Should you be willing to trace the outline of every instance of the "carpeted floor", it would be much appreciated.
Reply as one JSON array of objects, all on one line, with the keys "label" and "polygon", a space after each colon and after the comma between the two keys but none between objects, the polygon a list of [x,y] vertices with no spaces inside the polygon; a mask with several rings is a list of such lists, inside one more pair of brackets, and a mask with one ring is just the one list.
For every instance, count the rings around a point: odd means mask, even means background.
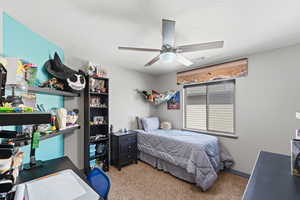
[{"label": "carpeted floor", "polygon": [[247,179],[228,173],[221,173],[215,184],[210,190],[203,192],[194,185],[178,179],[169,174],[158,170],[140,161],[137,165],[133,164],[123,168],[120,172],[114,167],[110,167],[109,175],[112,181],[112,187],[110,191],[109,200],[241,200],[245,188],[247,183]]}]

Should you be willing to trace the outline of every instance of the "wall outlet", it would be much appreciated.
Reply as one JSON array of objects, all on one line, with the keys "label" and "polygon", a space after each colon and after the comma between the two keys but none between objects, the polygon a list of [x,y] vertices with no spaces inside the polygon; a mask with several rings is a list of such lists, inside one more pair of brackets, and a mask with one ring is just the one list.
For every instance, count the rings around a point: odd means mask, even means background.
[{"label": "wall outlet", "polygon": [[296,119],[300,119],[300,112],[296,112]]}]

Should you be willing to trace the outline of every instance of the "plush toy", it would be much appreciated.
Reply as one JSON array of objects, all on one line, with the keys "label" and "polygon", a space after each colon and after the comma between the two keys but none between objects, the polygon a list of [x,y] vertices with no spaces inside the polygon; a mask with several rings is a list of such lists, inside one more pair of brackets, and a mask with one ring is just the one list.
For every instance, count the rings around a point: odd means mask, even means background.
[{"label": "plush toy", "polygon": [[57,78],[51,78],[53,79],[48,79],[50,80],[44,82],[39,86],[41,87],[45,87],[54,88],[60,90],[64,90],[64,83],[60,82]]},{"label": "plush toy", "polygon": [[56,53],[55,52],[54,58],[47,61],[44,66],[49,74],[50,74],[56,78],[60,81],[64,83],[65,87],[64,89],[68,91],[74,92],[78,92],[78,93],[84,89],[86,85],[85,74],[83,71],[79,70],[78,72],[74,70],[70,69],[70,68],[63,64],[58,54]]},{"label": "plush toy", "polygon": [[160,128],[164,130],[168,130],[172,129],[172,124],[170,122],[166,121],[162,121],[160,125]]},{"label": "plush toy", "polygon": [[156,101],[154,100],[160,97],[160,93],[158,91],[154,90],[152,90],[153,101]]}]

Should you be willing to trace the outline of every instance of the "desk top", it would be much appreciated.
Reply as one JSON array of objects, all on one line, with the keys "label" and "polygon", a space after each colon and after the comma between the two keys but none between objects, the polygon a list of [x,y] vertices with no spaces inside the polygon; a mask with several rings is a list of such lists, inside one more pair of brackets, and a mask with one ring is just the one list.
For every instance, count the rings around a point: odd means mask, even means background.
[{"label": "desk top", "polygon": [[68,157],[63,157],[56,159],[50,160],[43,162],[43,166],[29,170],[25,170],[21,171],[16,181],[17,185],[18,184],[32,180],[45,176],[64,170],[69,169],[73,170],[76,174],[86,182],[87,182],[86,175],[85,177],[84,173],[79,170]]},{"label": "desk top", "polygon": [[[25,182],[39,178],[45,176],[64,170],[69,169],[73,170],[79,177],[87,183],[87,179],[84,173],[77,168],[69,158],[65,156],[61,158],[50,160],[43,162],[43,166],[38,168],[36,168],[29,170],[25,170],[21,171],[16,181],[16,184],[24,183]],[[101,197],[100,200],[102,199]]]},{"label": "desk top", "polygon": [[243,200],[300,200],[300,177],[298,177],[291,175],[291,160],[290,156],[283,155],[267,152],[262,151],[260,153],[244,194]]}]

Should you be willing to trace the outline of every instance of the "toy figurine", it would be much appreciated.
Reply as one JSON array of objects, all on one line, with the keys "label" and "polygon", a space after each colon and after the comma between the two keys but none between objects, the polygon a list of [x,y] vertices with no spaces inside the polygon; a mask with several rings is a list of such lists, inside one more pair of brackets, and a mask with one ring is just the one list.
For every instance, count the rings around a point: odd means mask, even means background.
[{"label": "toy figurine", "polygon": [[70,126],[76,124],[76,123],[78,119],[78,114],[77,113],[73,111],[69,111],[67,114],[67,122],[66,120],[67,126]]},{"label": "toy figurine", "polygon": [[64,89],[64,85],[61,81],[60,83],[59,80],[55,78],[53,78],[49,80],[44,82],[39,86],[42,87],[46,87],[53,88],[57,89],[62,90]]}]

